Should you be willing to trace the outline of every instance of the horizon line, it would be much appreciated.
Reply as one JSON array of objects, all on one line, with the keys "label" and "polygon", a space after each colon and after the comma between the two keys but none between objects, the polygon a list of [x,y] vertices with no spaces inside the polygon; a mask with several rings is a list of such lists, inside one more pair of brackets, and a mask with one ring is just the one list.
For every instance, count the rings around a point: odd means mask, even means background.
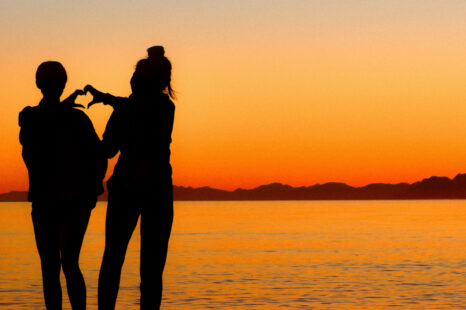
[{"label": "horizon line", "polygon": [[[457,176],[466,174],[466,173],[458,173],[452,178],[445,176],[440,176],[432,175],[418,180],[411,183],[404,181],[394,183],[374,182],[359,186],[354,186],[342,181],[332,181],[320,183],[316,183],[309,185],[303,185],[295,186],[277,181],[266,183],[249,188],[245,188],[239,187],[231,190],[219,188],[207,185],[203,186],[195,187],[188,185],[187,186],[183,185],[178,185],[174,184],[173,187],[179,187],[196,189],[207,188],[229,192],[233,192],[239,190],[253,190],[263,186],[267,186],[275,184],[296,188],[305,187],[311,187],[320,185],[331,184],[343,184],[355,188],[361,188],[365,187],[369,185],[378,184],[392,185],[403,184],[413,184],[420,181],[432,178],[446,178],[452,180]],[[14,192],[28,192],[28,189],[22,190],[18,190],[14,189],[6,192],[0,193],[0,195],[9,193]],[[105,192],[107,192],[107,189],[105,185]]]}]

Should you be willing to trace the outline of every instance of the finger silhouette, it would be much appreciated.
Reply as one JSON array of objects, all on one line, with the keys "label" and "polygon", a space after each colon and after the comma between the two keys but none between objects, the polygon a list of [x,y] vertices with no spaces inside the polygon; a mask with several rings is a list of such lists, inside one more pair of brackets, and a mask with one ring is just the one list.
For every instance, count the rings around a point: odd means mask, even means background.
[{"label": "finger silhouette", "polygon": [[85,93],[90,92],[93,96],[95,92],[96,94],[96,90],[91,84],[90,86],[89,84],[85,86],[84,89]]},{"label": "finger silhouette", "polygon": [[97,103],[100,103],[94,99],[92,101],[88,103],[87,107],[88,109],[93,105]]},{"label": "finger silhouette", "polygon": [[75,91],[76,95],[86,95],[87,92],[83,90],[79,89],[78,89]]},{"label": "finger silhouette", "polygon": [[90,108],[94,104],[102,102],[102,93],[96,89],[91,85],[87,84],[84,88],[85,93],[90,92],[93,97],[92,101],[88,103],[87,109],[88,108]]},{"label": "finger silhouette", "polygon": [[75,103],[72,103],[71,106],[74,107],[85,108],[84,105]]},{"label": "finger silhouette", "polygon": [[68,97],[64,100],[63,99],[62,104],[64,104],[68,105],[72,107],[80,107],[84,108],[84,106],[79,104],[76,104],[75,102],[76,98],[80,95],[84,95],[85,93],[83,90],[77,89]]}]

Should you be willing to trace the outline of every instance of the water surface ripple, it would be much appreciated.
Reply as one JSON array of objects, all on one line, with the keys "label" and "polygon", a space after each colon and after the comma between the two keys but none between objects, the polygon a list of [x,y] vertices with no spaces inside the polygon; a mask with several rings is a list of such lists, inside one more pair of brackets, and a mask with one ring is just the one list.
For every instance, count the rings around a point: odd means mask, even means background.
[{"label": "water surface ripple", "polygon": [[[164,278],[165,282],[163,309],[459,309],[465,309],[466,291],[466,200],[427,200],[423,201],[271,201],[237,202],[175,202],[175,221]],[[0,309],[43,309],[42,292],[39,259],[35,248],[29,203],[0,203]],[[96,309],[96,286],[104,242],[105,203],[100,203],[93,212],[82,251],[81,264],[88,288],[88,309]],[[123,272],[117,309],[139,309],[139,234],[137,230],[130,244]],[[70,309],[66,293],[63,309]],[[66,290],[63,276],[61,285]]]}]

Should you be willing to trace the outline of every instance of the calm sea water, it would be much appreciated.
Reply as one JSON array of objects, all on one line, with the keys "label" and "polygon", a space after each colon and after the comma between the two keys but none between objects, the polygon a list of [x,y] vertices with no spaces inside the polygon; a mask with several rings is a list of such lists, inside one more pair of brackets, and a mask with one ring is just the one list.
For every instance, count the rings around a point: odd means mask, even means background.
[{"label": "calm sea water", "polygon": [[[175,220],[166,269],[163,309],[446,309],[466,309],[466,200],[438,200],[434,201],[322,201],[176,202],[175,207]],[[0,203],[0,309],[43,309],[43,302],[39,258],[35,247],[29,203]],[[87,283],[89,309],[96,309],[96,286],[104,242],[105,203],[100,203],[93,212],[82,250],[81,265]],[[136,230],[128,250],[118,300],[118,309],[138,309],[139,262],[138,257],[140,236]],[[70,308],[65,292],[64,297],[65,310]],[[65,282],[62,276],[62,285],[65,291]]]}]

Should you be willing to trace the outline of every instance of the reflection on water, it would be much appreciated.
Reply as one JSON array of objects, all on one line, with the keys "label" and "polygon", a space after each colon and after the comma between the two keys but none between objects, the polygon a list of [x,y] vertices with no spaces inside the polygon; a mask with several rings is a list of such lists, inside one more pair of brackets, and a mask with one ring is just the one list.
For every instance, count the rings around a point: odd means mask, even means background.
[{"label": "reflection on water", "polygon": [[[347,308],[366,309],[400,308],[407,309],[466,309],[466,200],[439,200],[435,201],[325,201],[175,202],[175,220],[165,274],[164,309],[343,309]],[[28,203],[0,203],[0,309],[43,309],[39,259],[35,247]],[[88,288],[88,309],[96,309],[96,287],[104,239],[105,203],[100,203],[93,212],[81,256],[81,264]],[[136,232],[130,244],[123,272],[117,309],[138,309],[139,283],[138,269],[139,233]],[[65,295],[65,309],[71,309]]]}]

